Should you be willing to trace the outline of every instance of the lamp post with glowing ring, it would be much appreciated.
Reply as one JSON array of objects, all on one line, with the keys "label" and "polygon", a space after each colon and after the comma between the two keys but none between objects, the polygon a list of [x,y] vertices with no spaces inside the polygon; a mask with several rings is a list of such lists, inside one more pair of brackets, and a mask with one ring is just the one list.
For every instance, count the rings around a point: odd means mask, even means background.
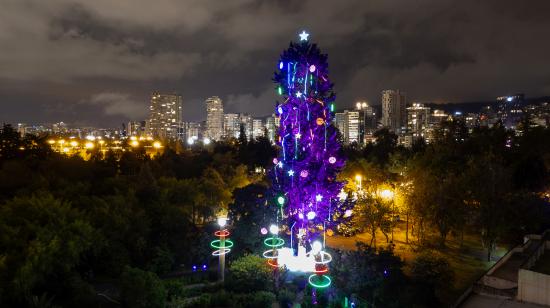
[{"label": "lamp post with glowing ring", "polygon": [[327,275],[328,271],[328,265],[332,260],[332,256],[328,253],[322,250],[322,245],[319,241],[315,241],[312,245],[312,250],[306,255],[313,255],[315,262],[315,269],[314,274],[310,275],[308,279],[309,284],[313,287],[317,289],[321,289],[330,286],[331,282],[331,278]]},{"label": "lamp post with glowing ring", "polygon": [[265,245],[271,249],[264,251],[263,256],[268,259],[267,263],[274,268],[278,267],[277,259],[278,257],[278,253],[277,249],[283,246],[285,242],[283,239],[278,237],[279,227],[274,224],[270,226],[269,230],[272,235],[271,237],[265,239],[264,242]]},{"label": "lamp post with glowing ring", "polygon": [[225,272],[225,255],[231,251],[231,247],[233,247],[233,242],[226,238],[231,234],[228,230],[224,228],[227,223],[227,218],[223,217],[219,217],[217,221],[218,225],[220,226],[220,230],[217,231],[213,234],[220,239],[211,241],[210,246],[215,249],[211,255],[219,257],[219,271],[220,281],[224,282]]}]

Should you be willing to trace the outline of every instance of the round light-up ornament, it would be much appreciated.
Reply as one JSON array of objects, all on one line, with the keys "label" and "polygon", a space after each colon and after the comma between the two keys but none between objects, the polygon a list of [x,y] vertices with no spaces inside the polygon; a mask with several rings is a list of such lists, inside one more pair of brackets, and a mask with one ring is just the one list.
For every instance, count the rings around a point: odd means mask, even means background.
[{"label": "round light-up ornament", "polygon": [[304,219],[304,217],[303,213],[299,213],[298,215],[299,219]]},{"label": "round light-up ornament", "polygon": [[268,232],[268,230],[264,227],[262,227],[260,231],[262,235],[266,235]]},{"label": "round light-up ornament", "polygon": [[309,68],[309,70],[311,73],[315,72],[316,68],[315,65],[311,65]]},{"label": "round light-up ornament", "polygon": [[307,213],[307,216],[308,220],[312,220],[316,217],[316,213],[313,211],[311,211]]},{"label": "round light-up ornament", "polygon": [[336,162],[336,158],[334,157],[329,157],[329,159],[328,160],[330,164],[334,164]]},{"label": "round light-up ornament", "polygon": [[282,70],[284,66],[284,63],[281,61],[279,64],[279,69],[281,69]]},{"label": "round light-up ornament", "polygon": [[284,205],[285,201],[285,198],[283,196],[279,196],[277,199],[277,201],[280,206]]},{"label": "round light-up ornament", "polygon": [[278,160],[277,158],[273,158],[272,163],[273,161],[273,164],[277,165],[279,161]]},{"label": "round light-up ornament", "polygon": [[317,118],[316,120],[316,124],[319,125],[323,125],[325,123],[324,119],[320,118]]},{"label": "round light-up ornament", "polygon": [[300,172],[300,176],[303,178],[306,178],[308,176],[308,172],[307,170],[303,170]]},{"label": "round light-up ornament", "polygon": [[270,233],[274,235],[278,234],[279,231],[279,227],[276,225],[271,225],[269,231],[270,229]]},{"label": "round light-up ornament", "polygon": [[283,110],[281,106],[280,105],[277,109],[278,113],[281,114],[283,113]]}]

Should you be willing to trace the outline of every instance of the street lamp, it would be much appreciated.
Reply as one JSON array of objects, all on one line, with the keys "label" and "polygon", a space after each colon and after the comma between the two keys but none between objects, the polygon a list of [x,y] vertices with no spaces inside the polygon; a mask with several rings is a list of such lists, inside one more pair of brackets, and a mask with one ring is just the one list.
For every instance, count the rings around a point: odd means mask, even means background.
[{"label": "street lamp", "polygon": [[380,192],[380,195],[383,199],[392,201],[392,215],[391,219],[392,221],[391,228],[391,232],[392,244],[394,239],[393,234],[393,224],[395,203],[394,200],[394,193],[393,191],[388,189],[385,189]]},{"label": "street lamp", "polygon": [[357,183],[357,185],[360,191],[362,188],[362,176],[359,174],[358,173],[355,177],[355,179]]}]

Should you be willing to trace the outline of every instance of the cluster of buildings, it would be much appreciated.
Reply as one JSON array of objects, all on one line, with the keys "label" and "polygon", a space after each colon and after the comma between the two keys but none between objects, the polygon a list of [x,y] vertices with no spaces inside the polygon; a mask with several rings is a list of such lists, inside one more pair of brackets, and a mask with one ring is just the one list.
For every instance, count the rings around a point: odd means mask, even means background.
[{"label": "cluster of buildings", "polygon": [[[358,102],[354,109],[344,110],[335,114],[336,125],[340,131],[342,140],[346,145],[355,143],[360,146],[364,145],[374,140],[373,133],[384,126],[399,137],[399,143],[405,146],[411,146],[414,140],[421,138],[429,143],[433,140],[435,131],[442,121],[461,118],[468,129],[484,126],[490,127],[500,122],[508,129],[515,129],[524,115],[529,114],[533,125],[549,127],[550,123],[550,102],[545,102],[534,104],[527,104],[523,94],[519,94],[497,97],[496,103],[478,107],[478,110],[471,112],[457,110],[457,105],[449,104],[444,105],[428,104],[418,102],[408,103],[406,93],[399,90],[384,90],[381,94],[381,112],[377,113],[376,108],[365,102]],[[464,109],[473,109],[465,107]]]},{"label": "cluster of buildings", "polygon": [[213,141],[227,140],[240,137],[243,132],[248,140],[256,139],[260,137],[267,137],[274,142],[277,121],[274,116],[263,118],[255,118],[245,113],[224,113],[223,101],[217,96],[207,98],[204,103],[207,116],[204,122],[188,122],[182,121],[182,96],[175,94],[164,94],[154,93],[151,100],[149,120],[145,121],[128,123],[127,136],[139,136],[143,135],[161,139],[181,141],[190,144],[197,142],[209,143]]},{"label": "cluster of buildings", "polygon": [[[422,138],[428,143],[432,141],[437,128],[443,120],[462,118],[469,129],[481,126],[491,126],[500,121],[509,129],[515,129],[522,116],[527,112],[530,116],[533,124],[548,127],[550,123],[550,102],[540,102],[533,104],[527,104],[523,94],[519,94],[497,97],[495,103],[482,105],[466,104],[458,105],[454,104],[440,105],[416,102],[408,103],[406,93],[400,90],[384,90],[381,94],[381,105],[374,106],[364,102],[357,102],[353,109],[341,110],[335,112],[335,125],[339,130],[341,139],[344,144],[356,144],[361,147],[373,141],[373,133],[384,126],[399,137],[399,143],[408,147],[417,139]],[[213,141],[238,139],[243,132],[248,140],[266,137],[274,144],[280,119],[274,114],[266,117],[257,118],[245,113],[225,113],[222,99],[216,96],[209,97],[204,102],[206,113],[206,120],[202,122],[183,122],[183,99],[181,95],[155,92],[151,95],[148,119],[124,123],[119,129],[98,129],[90,127],[70,128],[62,122],[44,126],[31,126],[19,123],[18,129],[21,134],[38,134],[45,133],[57,136],[74,136],[81,139],[91,136],[114,140],[158,140],[164,143],[175,141],[190,144],[208,144]]]}]

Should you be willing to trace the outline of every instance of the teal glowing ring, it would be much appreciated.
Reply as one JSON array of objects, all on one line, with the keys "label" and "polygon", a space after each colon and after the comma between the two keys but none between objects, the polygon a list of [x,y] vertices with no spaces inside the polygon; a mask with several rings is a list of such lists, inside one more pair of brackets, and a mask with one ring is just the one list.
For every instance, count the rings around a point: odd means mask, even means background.
[{"label": "teal glowing ring", "polygon": [[210,245],[211,247],[217,249],[225,248],[229,248],[233,247],[234,244],[233,243],[231,240],[226,240],[224,241],[224,245],[222,248],[221,244],[221,240],[215,240],[210,243]]},{"label": "teal glowing ring", "polygon": [[[283,246],[285,242],[284,240],[280,238],[276,238],[270,237],[271,238],[267,238],[264,240],[264,244],[269,247],[273,247],[274,248]],[[276,243],[273,243],[274,242]]]},{"label": "teal glowing ring", "polygon": [[211,254],[214,256],[219,256],[224,255],[230,252],[232,250],[228,248],[223,248],[223,252],[222,249],[216,250]]},{"label": "teal glowing ring", "polygon": [[263,254],[262,254],[264,258],[271,259],[276,259],[278,257],[278,253],[277,255],[276,251],[270,250],[266,250],[268,251],[264,251]]},{"label": "teal glowing ring", "polygon": [[[310,276],[309,275],[308,281],[311,286],[315,288],[325,288],[330,286],[331,284],[331,278],[327,275],[318,275],[314,274]],[[322,281],[312,281],[316,278],[314,277],[321,277],[316,280],[322,279]]]},{"label": "teal glowing ring", "polygon": [[[316,265],[320,264],[324,265],[330,263],[332,260],[332,256],[328,253],[324,251],[321,251],[318,253],[322,254],[322,261],[316,261],[315,259],[315,263]],[[306,254],[307,258],[308,257],[311,255],[311,251]]]}]

